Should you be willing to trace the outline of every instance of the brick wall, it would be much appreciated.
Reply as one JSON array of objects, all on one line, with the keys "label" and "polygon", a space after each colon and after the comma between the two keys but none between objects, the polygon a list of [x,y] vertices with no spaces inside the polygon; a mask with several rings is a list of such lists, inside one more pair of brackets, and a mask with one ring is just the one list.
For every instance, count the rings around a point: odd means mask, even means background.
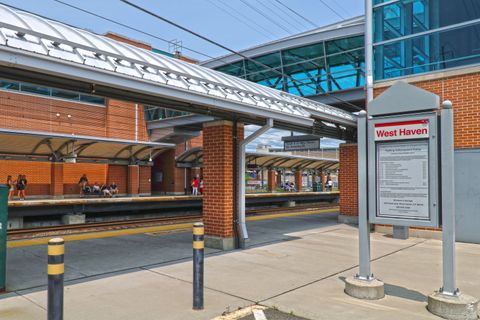
[{"label": "brick wall", "polygon": [[95,106],[55,99],[51,99],[37,96],[0,91],[0,128],[21,130],[40,131],[47,132],[105,137],[105,108],[100,106]]},{"label": "brick wall", "polygon": [[117,41],[126,43],[134,46],[140,48],[150,51],[152,50],[152,46],[150,44],[134,39],[129,38],[123,35],[117,34],[112,32],[108,32],[104,34],[105,37],[113,39]]},{"label": "brick wall", "polygon": [[[136,130],[135,132],[136,110],[135,103],[121,101],[110,99],[108,98],[106,110],[106,137],[129,140],[135,140]],[[138,107],[138,140],[143,141],[148,141],[148,136],[146,128],[146,123],[144,117],[143,109],[140,104]]]},{"label": "brick wall", "polygon": [[11,175],[14,180],[17,180],[18,175],[22,174],[26,175],[28,186],[26,191],[26,195],[48,195],[50,192],[51,166],[50,162],[15,161],[8,160],[0,160],[0,177],[5,184],[8,176]]},{"label": "brick wall", "polygon": [[84,174],[86,174],[90,185],[96,182],[100,184],[105,183],[107,178],[107,171],[108,165],[104,164],[96,164],[82,163],[77,164],[65,163],[63,168],[64,174],[64,194],[79,194],[79,188],[78,184],[80,177]]},{"label": "brick wall", "polygon": [[354,216],[358,216],[358,179],[357,148],[356,144],[340,144],[339,174],[340,202],[340,213],[343,215]]},{"label": "brick wall", "polygon": [[[480,133],[479,108],[478,103],[480,100],[480,73],[457,75],[443,78],[424,81],[418,81],[422,77],[407,79],[411,84],[436,94],[440,96],[440,101],[451,100],[453,104],[455,134],[454,138],[455,148],[480,148]],[[389,87],[383,87],[381,88],[375,88],[374,93],[377,97]]]},{"label": "brick wall", "polygon": [[[204,188],[203,207],[203,220],[205,224],[205,231],[206,235],[228,238],[233,237],[233,166],[233,154],[232,123],[225,121],[217,121],[219,122],[209,123],[204,126],[203,133],[203,173],[205,184]],[[237,130],[238,141],[243,140],[243,125]]]},{"label": "brick wall", "polygon": [[123,165],[109,165],[108,168],[107,179],[106,183],[110,184],[114,182],[118,185],[119,194],[126,194],[127,192],[127,166]]}]

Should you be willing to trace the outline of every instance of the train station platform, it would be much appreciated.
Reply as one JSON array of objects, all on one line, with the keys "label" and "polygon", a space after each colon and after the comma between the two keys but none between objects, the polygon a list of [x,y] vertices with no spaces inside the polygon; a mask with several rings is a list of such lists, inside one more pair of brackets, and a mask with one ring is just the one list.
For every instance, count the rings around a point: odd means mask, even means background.
[{"label": "train station platform", "polygon": [[[202,205],[202,196],[182,195],[176,196],[157,196],[105,198],[97,197],[62,199],[35,199],[9,202],[9,217],[45,216],[56,215],[66,215],[77,214],[128,211],[149,210],[178,208],[201,209]],[[276,204],[297,202],[330,201],[338,201],[339,195],[338,191],[330,192],[289,192],[267,193],[246,194],[246,205]]]},{"label": "train station platform", "polygon": [[[344,286],[343,279],[357,273],[357,230],[353,227],[337,223],[336,212],[248,222],[252,245],[249,249],[224,252],[207,249],[205,264],[205,310],[192,311],[192,290],[191,233],[149,234],[72,242],[66,245],[66,261],[65,318],[74,320],[79,319],[212,319],[224,313],[257,303],[308,319],[388,319],[393,320],[416,319],[438,319],[426,310],[426,296],[441,286],[441,241],[415,238],[404,240],[393,239],[379,234],[372,234],[372,267],[377,277],[385,281],[386,297],[378,301],[365,301],[352,298],[343,293]],[[46,317],[46,246],[9,249],[7,283],[11,292],[0,297],[0,319],[40,319]],[[457,243],[458,287],[474,296],[480,297],[480,245]]]}]

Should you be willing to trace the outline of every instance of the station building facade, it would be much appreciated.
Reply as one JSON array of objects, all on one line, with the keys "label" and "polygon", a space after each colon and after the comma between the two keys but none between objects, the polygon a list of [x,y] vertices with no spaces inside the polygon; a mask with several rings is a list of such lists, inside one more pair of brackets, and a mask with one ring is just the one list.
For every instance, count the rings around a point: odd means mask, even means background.
[{"label": "station building facade", "polygon": [[[373,0],[373,28],[374,35],[373,52],[374,96],[378,96],[397,81],[404,81],[439,95],[442,100],[452,100],[455,116],[455,142],[457,165],[457,177],[465,181],[457,181],[457,213],[461,214],[458,232],[466,236],[468,241],[480,242],[478,237],[470,237],[473,227],[480,228],[480,220],[475,210],[479,205],[480,193],[476,182],[480,177],[469,176],[462,172],[462,165],[468,164],[468,170],[477,171],[472,164],[480,162],[480,127],[478,102],[480,98],[480,2],[473,0],[458,1],[444,0]],[[352,103],[361,107],[365,106],[363,54],[364,17],[359,17],[245,50],[242,53],[273,68],[278,68],[291,77],[318,84],[318,90],[300,90],[287,79],[280,79],[267,70],[254,70],[248,60],[241,60],[231,55],[205,62],[204,65],[260,83],[310,98],[323,101],[353,111],[347,103]],[[340,172],[339,181],[341,196],[340,202],[341,214],[354,219],[358,215],[357,192],[357,150],[355,141],[348,142],[340,146]],[[294,51],[300,76],[290,65],[285,66],[281,61],[287,59]],[[338,46],[333,59],[328,48],[339,43],[357,43],[357,45]],[[340,61],[342,56],[349,66],[338,67],[335,61]],[[337,86],[336,82],[340,75],[343,82],[346,86]],[[360,81],[355,81],[355,70],[358,70]],[[344,102],[335,101],[334,96],[341,98]],[[463,226],[470,226],[470,230],[462,230]],[[314,52],[315,45],[323,48]],[[340,70],[337,75],[331,71]],[[319,70],[312,73],[312,69]]]},{"label": "station building facade", "polygon": [[[120,195],[149,195],[152,191],[151,176],[152,178],[153,157],[163,152],[170,153],[175,150],[175,145],[151,143],[146,124],[143,105],[53,87],[8,79],[8,76],[1,76],[0,81],[0,132],[3,152],[0,156],[0,177],[5,183],[8,175],[16,180],[19,175],[26,175],[28,183],[27,196],[34,197],[66,197],[79,195],[79,179],[85,173],[90,183],[107,184],[114,182],[118,185]],[[153,50],[149,45],[108,32],[107,37],[132,44],[148,50]]]}]

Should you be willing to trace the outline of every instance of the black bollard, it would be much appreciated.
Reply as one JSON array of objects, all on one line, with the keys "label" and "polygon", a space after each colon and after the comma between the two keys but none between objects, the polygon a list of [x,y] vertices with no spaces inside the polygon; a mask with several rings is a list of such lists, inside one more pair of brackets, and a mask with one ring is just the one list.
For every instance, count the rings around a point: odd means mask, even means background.
[{"label": "black bollard", "polygon": [[193,310],[202,310],[204,306],[204,294],[203,289],[204,281],[204,227],[203,223],[195,223],[193,227]]},{"label": "black bollard", "polygon": [[63,308],[64,286],[64,240],[61,238],[54,238],[49,241],[48,246],[48,304],[47,308],[48,312],[48,320],[63,320]]}]

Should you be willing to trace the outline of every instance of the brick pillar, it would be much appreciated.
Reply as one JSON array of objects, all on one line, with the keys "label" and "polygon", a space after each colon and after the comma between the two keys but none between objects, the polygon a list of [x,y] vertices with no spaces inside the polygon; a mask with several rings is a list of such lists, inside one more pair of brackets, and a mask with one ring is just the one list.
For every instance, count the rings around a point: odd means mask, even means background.
[{"label": "brick pillar", "polygon": [[327,176],[325,173],[326,172],[321,171],[320,176],[320,181],[322,185],[322,191],[325,191],[325,188]]},{"label": "brick pillar", "polygon": [[354,222],[358,221],[358,177],[357,148],[357,144],[340,144],[339,175],[340,197],[340,212],[339,221],[344,222]]},{"label": "brick pillar", "polygon": [[282,171],[278,170],[277,173],[277,177],[275,185],[281,187],[282,185]]},{"label": "brick pillar", "polygon": [[302,170],[298,170],[296,171],[295,172],[295,185],[297,192],[301,192],[302,190],[302,186],[303,174]]},{"label": "brick pillar", "polygon": [[128,178],[127,183],[127,194],[134,197],[139,196],[139,166],[137,165],[128,165],[128,169],[127,178]]},{"label": "brick pillar", "polygon": [[50,191],[50,195],[54,198],[63,198],[64,192],[64,180],[63,173],[64,163],[62,162],[52,162],[51,167],[51,172]]},{"label": "brick pillar", "polygon": [[[230,250],[234,248],[233,214],[234,214],[233,189],[234,172],[233,167],[233,146],[232,123],[228,121],[217,121],[204,124],[203,131],[203,169],[204,185],[203,208],[203,221],[205,225],[205,240],[206,246],[226,250]],[[243,138],[243,125],[239,124],[237,132],[239,143]]]},{"label": "brick pillar", "polygon": [[271,192],[275,192],[276,188],[276,171],[274,170],[269,169],[268,172],[268,191]]}]

